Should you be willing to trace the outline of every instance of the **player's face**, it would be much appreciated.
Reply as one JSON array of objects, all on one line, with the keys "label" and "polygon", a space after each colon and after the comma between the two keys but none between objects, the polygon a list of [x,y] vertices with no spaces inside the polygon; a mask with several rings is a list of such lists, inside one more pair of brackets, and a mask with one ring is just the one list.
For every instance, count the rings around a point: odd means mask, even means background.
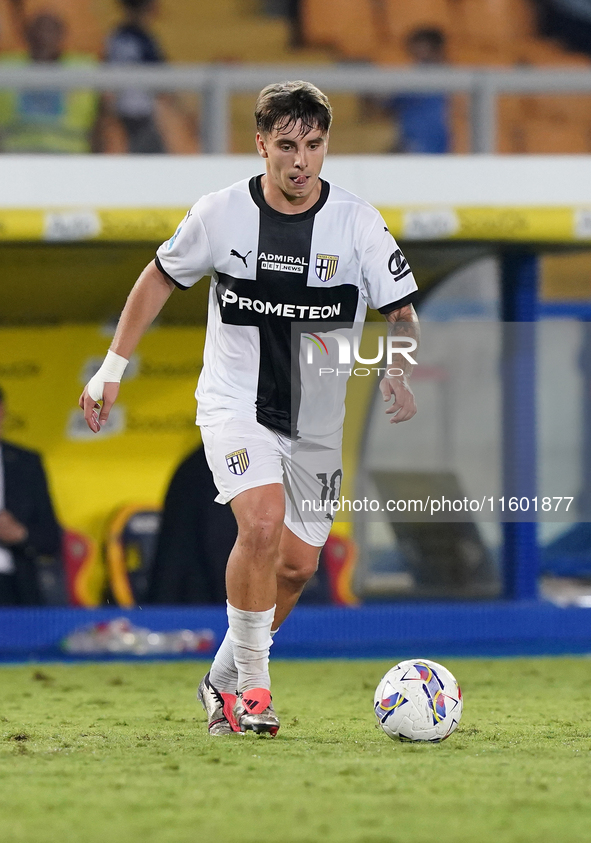
[{"label": "player's face", "polygon": [[290,204],[300,205],[315,201],[320,189],[319,176],[328,147],[328,135],[316,128],[303,134],[300,120],[286,130],[282,132],[275,130],[265,135],[257,134],[257,148],[261,156],[266,159],[267,169],[267,186],[274,191],[279,191]]}]

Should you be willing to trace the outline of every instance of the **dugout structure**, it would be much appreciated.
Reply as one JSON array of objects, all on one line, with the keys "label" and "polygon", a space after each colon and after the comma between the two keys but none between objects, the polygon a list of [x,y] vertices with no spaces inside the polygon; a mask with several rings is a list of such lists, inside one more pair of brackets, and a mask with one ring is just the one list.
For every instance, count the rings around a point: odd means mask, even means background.
[{"label": "dugout structure", "polygon": [[[200,361],[208,286],[204,283],[191,293],[174,295],[164,311],[158,328],[146,336],[127,389],[129,405],[114,419],[110,439],[97,443],[86,437],[74,415],[77,395],[93,362],[101,359],[116,317],[137,274],[199,196],[261,171],[260,159],[249,156],[166,158],[4,156],[0,161],[0,262],[3,277],[0,313],[0,379],[9,394],[12,408],[7,435],[45,453],[62,521],[100,540],[104,523],[114,508],[137,500],[158,503],[175,464],[199,439],[193,425],[192,391]],[[568,302],[555,287],[552,300],[540,298],[540,255],[547,253],[582,251],[591,248],[591,159],[584,157],[329,157],[325,177],[365,198],[380,209],[393,235],[399,240],[415,272],[424,300],[449,273],[488,254],[500,258],[502,319],[506,322],[533,323],[542,316],[567,315],[586,318],[585,301],[579,292]],[[503,386],[508,409],[504,414],[504,484],[533,491],[536,472],[535,356],[531,348],[505,375]],[[507,599],[530,600],[536,598],[540,555],[534,522],[503,525],[503,594]],[[350,382],[344,457],[347,494],[352,495],[363,443],[372,386],[366,381]],[[147,389],[151,394],[149,415],[136,411]],[[349,534],[352,526],[339,522],[334,529]]]}]

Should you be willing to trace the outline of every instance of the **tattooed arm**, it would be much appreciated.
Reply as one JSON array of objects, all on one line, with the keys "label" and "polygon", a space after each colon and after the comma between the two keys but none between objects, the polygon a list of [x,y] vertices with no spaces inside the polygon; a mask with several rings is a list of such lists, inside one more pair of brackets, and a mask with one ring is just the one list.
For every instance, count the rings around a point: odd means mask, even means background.
[{"label": "tattooed arm", "polygon": [[[402,370],[402,374],[395,376],[385,376],[380,383],[380,390],[386,403],[394,397],[394,402],[386,411],[386,415],[391,415],[391,423],[397,423],[411,419],[417,412],[415,398],[408,382],[413,366],[406,357],[401,354],[394,354],[392,360],[392,364],[388,367],[388,371],[398,371]],[[386,318],[389,324],[388,329],[388,335],[413,338],[419,343],[420,331],[417,315],[412,305],[406,305],[387,314]]]}]

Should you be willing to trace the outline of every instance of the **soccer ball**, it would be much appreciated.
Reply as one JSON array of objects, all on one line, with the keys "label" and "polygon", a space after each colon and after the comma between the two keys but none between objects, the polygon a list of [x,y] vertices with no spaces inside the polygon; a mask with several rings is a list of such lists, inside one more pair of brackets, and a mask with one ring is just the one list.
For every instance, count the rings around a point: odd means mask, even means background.
[{"label": "soccer ball", "polygon": [[439,742],[447,738],[457,727],[462,715],[463,703],[460,687],[452,674],[440,664],[424,659],[414,659],[401,662],[387,672],[377,687],[374,699],[374,710],[380,727],[391,739],[397,737],[402,741],[416,741]]}]

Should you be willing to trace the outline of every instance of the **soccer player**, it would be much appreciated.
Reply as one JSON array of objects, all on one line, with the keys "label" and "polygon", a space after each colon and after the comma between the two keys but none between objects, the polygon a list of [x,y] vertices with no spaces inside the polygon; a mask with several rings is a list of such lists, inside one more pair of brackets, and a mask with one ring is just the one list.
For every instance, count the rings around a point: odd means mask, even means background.
[{"label": "soccer player", "polygon": [[[238,526],[238,538],[229,557],[226,572],[228,631],[198,691],[213,736],[248,730],[276,734],[280,724],[272,703],[268,662],[272,637],[297,601],[304,586],[314,573],[331,525],[330,510],[303,515],[302,501],[334,499],[341,479],[341,441],[344,410],[344,378],[307,378],[304,355],[291,356],[292,332],[304,348],[298,329],[329,332],[363,324],[367,305],[384,313],[393,334],[417,336],[417,320],[412,303],[417,287],[410,269],[376,208],[352,194],[319,178],[327,149],[332,113],[327,97],[313,85],[302,81],[269,85],[259,95],[256,106],[256,148],[265,162],[265,173],[200,198],[140,276],[128,298],[106,359],[79,399],[89,428],[97,434],[108,418],[127,362],[139,341],[176,286],[185,291],[204,276],[211,276],[204,363],[197,390],[197,421],[222,504],[231,503]],[[409,420],[417,410],[408,384],[409,362],[401,353],[379,384],[393,422]]]}]

